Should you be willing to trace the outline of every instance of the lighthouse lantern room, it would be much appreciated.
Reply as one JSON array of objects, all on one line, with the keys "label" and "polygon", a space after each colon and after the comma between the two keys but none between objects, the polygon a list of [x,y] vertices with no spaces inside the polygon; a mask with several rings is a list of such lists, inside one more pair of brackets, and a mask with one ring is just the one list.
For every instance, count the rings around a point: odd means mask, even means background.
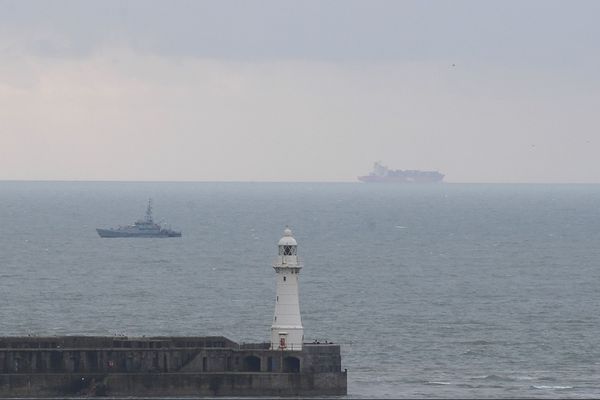
[{"label": "lighthouse lantern room", "polygon": [[271,350],[278,350],[297,351],[302,350],[302,347],[304,338],[299,305],[298,275],[302,267],[297,256],[297,241],[293,238],[291,229],[286,228],[283,235],[278,244],[278,256],[273,266],[277,276],[275,310],[271,332]]}]

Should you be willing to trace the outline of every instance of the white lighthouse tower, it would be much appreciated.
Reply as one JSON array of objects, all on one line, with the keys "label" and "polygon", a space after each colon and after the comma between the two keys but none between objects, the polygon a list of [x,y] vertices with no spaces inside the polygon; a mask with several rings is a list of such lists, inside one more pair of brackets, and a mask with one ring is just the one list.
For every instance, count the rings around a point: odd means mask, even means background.
[{"label": "white lighthouse tower", "polygon": [[302,267],[297,256],[297,242],[292,236],[292,231],[288,228],[286,228],[283,235],[278,244],[278,256],[273,266],[275,270],[277,279],[275,312],[273,322],[271,329],[271,350],[301,350],[304,338],[299,305],[299,298],[298,281],[299,273]]}]

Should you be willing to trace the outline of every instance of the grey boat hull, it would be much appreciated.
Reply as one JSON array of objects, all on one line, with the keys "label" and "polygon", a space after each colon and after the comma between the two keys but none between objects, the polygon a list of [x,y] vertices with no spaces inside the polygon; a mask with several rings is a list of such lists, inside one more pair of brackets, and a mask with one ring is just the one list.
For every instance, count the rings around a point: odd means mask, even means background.
[{"label": "grey boat hull", "polygon": [[180,232],[167,231],[153,232],[131,232],[115,230],[107,229],[103,229],[97,228],[96,230],[100,237],[105,238],[159,238],[178,237],[182,236]]}]

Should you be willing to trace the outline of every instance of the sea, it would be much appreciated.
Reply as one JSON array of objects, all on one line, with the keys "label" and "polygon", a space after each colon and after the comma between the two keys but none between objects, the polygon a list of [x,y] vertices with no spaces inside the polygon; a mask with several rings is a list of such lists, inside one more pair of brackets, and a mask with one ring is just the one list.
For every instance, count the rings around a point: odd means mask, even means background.
[{"label": "sea", "polygon": [[[348,398],[600,398],[600,185],[458,184],[386,185],[351,183],[158,183],[114,182],[4,182],[0,182],[0,335],[223,335],[237,342],[267,342],[275,303],[275,275],[272,265],[277,253],[277,243],[287,225],[293,230],[304,265],[300,277],[300,301],[306,340],[331,341],[342,345],[342,367],[348,370]],[[156,239],[101,239],[94,229],[130,223],[143,217],[148,197],[154,200],[155,218],[183,231],[182,238]]]}]

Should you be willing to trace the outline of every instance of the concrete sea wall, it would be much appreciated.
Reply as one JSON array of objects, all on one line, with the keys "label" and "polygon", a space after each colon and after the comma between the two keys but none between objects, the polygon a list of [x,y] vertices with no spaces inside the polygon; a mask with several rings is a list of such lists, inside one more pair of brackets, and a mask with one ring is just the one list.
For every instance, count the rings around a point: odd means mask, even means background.
[{"label": "concrete sea wall", "polygon": [[88,396],[130,396],[153,397],[193,396],[308,396],[341,395],[346,394],[346,373],[297,374],[283,373],[178,373],[99,374],[0,374],[0,397],[19,397],[30,398],[35,397]]},{"label": "concrete sea wall", "polygon": [[331,344],[305,344],[301,351],[285,351],[269,350],[269,344],[252,344],[240,345],[222,337],[164,337],[144,338],[76,337],[28,338],[0,338],[0,397],[118,396],[280,396],[339,395],[346,394],[346,373],[341,370],[340,346]]}]

